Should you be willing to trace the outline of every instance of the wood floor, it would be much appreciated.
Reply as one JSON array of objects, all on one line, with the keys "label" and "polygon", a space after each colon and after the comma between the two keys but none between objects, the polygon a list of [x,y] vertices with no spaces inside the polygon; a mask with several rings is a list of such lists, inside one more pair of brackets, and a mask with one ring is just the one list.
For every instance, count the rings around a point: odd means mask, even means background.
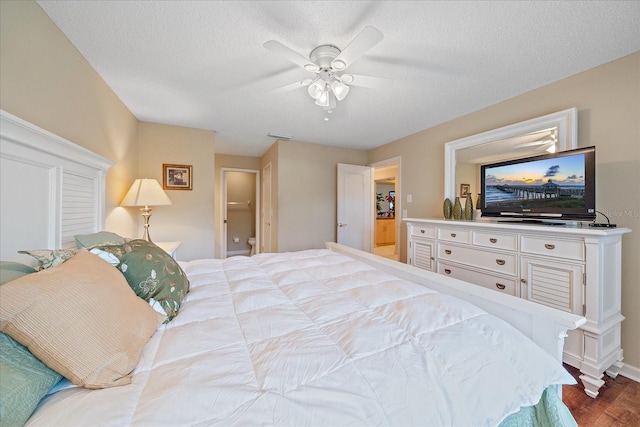
[{"label": "wood floor", "polygon": [[584,389],[578,377],[580,374],[578,370],[565,364],[566,369],[575,377],[579,384],[570,386],[563,386],[563,401],[569,408],[577,422],[579,427],[587,427],[596,426],[600,427],[609,426],[621,427],[630,426],[636,427],[640,425],[640,383],[619,375],[615,380],[605,375],[604,377],[605,383],[601,389],[597,399],[593,399],[584,394]]}]

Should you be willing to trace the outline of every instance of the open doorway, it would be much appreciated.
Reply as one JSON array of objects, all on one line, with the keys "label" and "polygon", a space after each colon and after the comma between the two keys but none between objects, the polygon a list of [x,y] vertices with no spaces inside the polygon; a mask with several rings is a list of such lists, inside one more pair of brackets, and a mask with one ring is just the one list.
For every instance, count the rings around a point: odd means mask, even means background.
[{"label": "open doorway", "polygon": [[370,165],[373,167],[374,190],[374,245],[373,253],[380,256],[394,260],[399,260],[400,227],[401,221],[401,207],[399,202],[401,201],[400,172],[400,158],[394,158]]},{"label": "open doorway", "polygon": [[248,256],[258,253],[260,248],[259,239],[259,211],[260,175],[258,170],[222,168],[223,199],[224,209],[222,258],[241,255]]}]

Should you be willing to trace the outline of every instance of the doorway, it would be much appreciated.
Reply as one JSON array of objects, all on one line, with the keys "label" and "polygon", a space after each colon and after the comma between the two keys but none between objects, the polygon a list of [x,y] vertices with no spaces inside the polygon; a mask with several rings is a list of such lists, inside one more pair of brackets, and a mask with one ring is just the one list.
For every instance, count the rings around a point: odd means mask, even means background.
[{"label": "doorway", "polygon": [[394,158],[373,164],[374,192],[374,216],[374,240],[373,253],[380,256],[397,261],[399,260],[400,224],[401,224],[400,189],[400,158]]},{"label": "doorway", "polygon": [[222,168],[223,204],[224,208],[222,258],[233,256],[248,256],[258,253],[260,246],[259,242],[260,238],[259,209],[258,205],[260,189],[260,171],[256,170]]}]

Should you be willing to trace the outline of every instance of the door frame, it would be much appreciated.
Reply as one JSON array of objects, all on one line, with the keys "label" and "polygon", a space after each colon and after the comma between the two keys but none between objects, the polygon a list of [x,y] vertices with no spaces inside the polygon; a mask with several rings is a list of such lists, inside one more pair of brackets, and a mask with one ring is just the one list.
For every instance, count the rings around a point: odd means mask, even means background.
[{"label": "door frame", "polygon": [[[273,252],[273,208],[272,204],[273,200],[273,184],[272,186],[273,179],[272,174],[273,170],[271,162],[268,162],[262,169],[262,178],[263,176],[262,185],[264,186],[268,186],[269,189],[268,194],[266,191],[262,192],[261,199],[260,222],[261,226],[264,222],[268,221],[268,229],[266,226],[261,228],[261,235],[262,239],[260,243],[260,252]],[[266,170],[268,170],[268,179],[264,178],[267,176]],[[265,243],[268,243],[268,247],[263,247]],[[268,208],[269,212],[265,212]],[[266,233],[270,233],[267,237]]]},{"label": "door frame", "polygon": [[220,171],[221,176],[222,198],[222,234],[220,242],[220,258],[224,260],[227,256],[227,176],[227,172],[238,172],[251,173],[255,174],[256,193],[254,202],[255,204],[255,239],[256,237],[255,249],[258,254],[260,250],[260,224],[261,218],[260,178],[260,170],[239,168],[233,168],[223,167]]}]

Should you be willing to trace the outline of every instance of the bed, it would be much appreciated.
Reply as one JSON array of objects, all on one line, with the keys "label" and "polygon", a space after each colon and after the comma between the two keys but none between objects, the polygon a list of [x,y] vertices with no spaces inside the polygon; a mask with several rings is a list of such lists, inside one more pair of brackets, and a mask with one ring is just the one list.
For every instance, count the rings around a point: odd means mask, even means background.
[{"label": "bed", "polygon": [[[25,425],[104,426],[263,425],[576,425],[560,398],[561,384],[576,383],[560,364],[565,331],[580,326],[585,319],[448,278],[332,243],[325,248],[295,252],[177,262],[149,242],[108,237],[105,241],[78,244],[78,236],[103,236],[101,220],[101,202],[107,161],[96,161],[94,171],[75,171],[67,164],[44,177],[63,184],[52,187],[54,192],[65,192],[63,174],[70,173],[91,181],[89,200],[94,200],[89,228],[66,232],[55,215],[44,218],[45,241],[38,235],[3,243],[3,259],[21,263],[32,261],[36,253],[15,255],[19,249],[60,248],[69,254],[41,271],[23,275],[2,285],[0,330],[27,345],[26,351],[55,372]],[[42,144],[19,143],[34,137],[30,129],[53,140],[58,138],[3,112],[2,160],[20,161],[20,146],[41,151]],[[69,292],[76,297],[61,296],[61,303],[72,301],[72,306],[42,314],[6,308],[16,292],[28,300],[27,307],[43,306],[45,313],[69,282],[79,282]],[[166,275],[169,294],[139,286],[143,281],[130,279],[137,265],[152,259],[162,264],[149,276],[161,283]],[[84,350],[99,359],[114,348],[119,349],[91,369],[76,360]],[[103,320],[108,330],[96,334],[91,315]],[[51,344],[50,337],[62,331],[69,345]],[[46,197],[65,212],[65,197]],[[47,329],[41,342],[32,337],[34,329]],[[57,326],[64,316],[74,322],[72,327]],[[66,355],[51,357],[50,345]],[[39,285],[38,291],[29,292],[27,287]],[[3,216],[3,232],[9,227]],[[69,348],[81,342],[81,350]]]}]

